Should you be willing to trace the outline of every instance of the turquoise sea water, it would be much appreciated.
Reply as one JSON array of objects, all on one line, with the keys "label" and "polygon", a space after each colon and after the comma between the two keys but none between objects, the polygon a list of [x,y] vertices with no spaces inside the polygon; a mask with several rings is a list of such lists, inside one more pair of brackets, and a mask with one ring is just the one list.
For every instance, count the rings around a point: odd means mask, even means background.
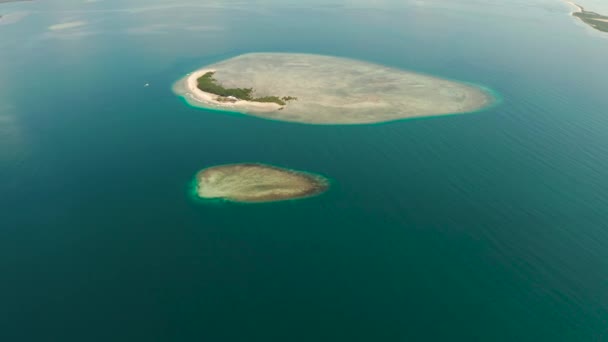
[{"label": "turquoise sea water", "polygon": [[[571,8],[559,1],[307,1],[66,1],[0,4],[0,13],[22,13],[20,21],[0,26],[0,341],[603,341],[608,339],[608,150],[608,40],[567,16]],[[260,51],[305,52],[353,58],[487,86],[502,96],[502,104],[482,113],[363,126],[316,126],[285,123],[191,108],[171,92],[172,83],[195,68],[243,53]],[[248,161],[260,162],[327,175],[333,182],[329,193],[306,200],[257,205],[201,204],[190,198],[190,183],[197,171],[210,165]],[[61,30],[48,28],[64,22],[79,22],[80,26]]]}]

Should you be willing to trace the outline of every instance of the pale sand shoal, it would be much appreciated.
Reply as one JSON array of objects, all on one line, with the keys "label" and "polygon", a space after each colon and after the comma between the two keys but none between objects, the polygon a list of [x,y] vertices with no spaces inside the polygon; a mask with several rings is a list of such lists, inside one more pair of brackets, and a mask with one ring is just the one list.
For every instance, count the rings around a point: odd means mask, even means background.
[{"label": "pale sand shoal", "polygon": [[223,102],[217,101],[218,95],[202,91],[198,87],[198,79],[209,72],[215,72],[215,69],[200,69],[190,74],[185,81],[187,90],[189,93],[190,98],[196,101],[222,108],[231,109],[239,109],[249,111],[262,113],[275,111],[281,108],[282,106],[276,103],[266,103],[241,100],[234,102]]},{"label": "pale sand shoal", "polygon": [[87,24],[85,21],[74,21],[72,22],[66,22],[49,26],[48,29],[51,31],[58,31],[70,29],[79,27],[83,26]]},{"label": "pale sand shoal", "polygon": [[271,202],[310,197],[320,194],[327,190],[329,183],[324,177],[274,166],[254,163],[243,163],[214,166],[200,171],[197,175],[197,195],[202,198],[209,199],[222,199],[237,202],[249,203],[264,202]]}]

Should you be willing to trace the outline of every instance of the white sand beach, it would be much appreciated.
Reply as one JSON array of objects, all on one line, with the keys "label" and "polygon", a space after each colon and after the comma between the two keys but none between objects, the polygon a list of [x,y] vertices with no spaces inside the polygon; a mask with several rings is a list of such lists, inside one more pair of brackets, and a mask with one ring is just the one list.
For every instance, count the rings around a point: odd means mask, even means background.
[{"label": "white sand beach", "polygon": [[242,100],[239,100],[235,102],[223,102],[217,101],[218,95],[202,91],[198,87],[198,79],[209,72],[215,72],[215,69],[201,69],[192,73],[185,78],[185,81],[179,81],[181,82],[185,82],[185,87],[188,92],[189,97],[194,100],[209,105],[230,109],[245,110],[243,111],[262,113],[276,111],[284,107],[276,103],[258,102]]},{"label": "white sand beach", "polygon": [[572,11],[571,14],[576,13],[583,12],[584,8],[577,4],[573,2],[568,1],[567,3],[577,8],[576,9],[573,13]]}]

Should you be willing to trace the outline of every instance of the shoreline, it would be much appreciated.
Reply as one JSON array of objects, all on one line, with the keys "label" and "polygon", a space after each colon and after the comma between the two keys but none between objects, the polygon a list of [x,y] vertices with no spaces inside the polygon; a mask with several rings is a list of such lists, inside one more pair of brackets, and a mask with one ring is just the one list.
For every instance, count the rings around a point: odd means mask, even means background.
[{"label": "shoreline", "polygon": [[575,13],[580,13],[584,12],[584,8],[581,6],[573,2],[569,1],[565,2],[577,8],[577,10],[570,13],[572,16]]},{"label": "shoreline", "polygon": [[245,111],[263,113],[264,113],[277,111],[285,107],[276,103],[266,102],[258,102],[243,100],[238,100],[235,102],[223,102],[217,101],[218,95],[202,91],[198,87],[198,79],[209,72],[215,72],[215,69],[200,69],[186,76],[185,80],[179,81],[184,83],[186,92],[184,95],[198,102],[210,106],[231,109],[240,109]]}]

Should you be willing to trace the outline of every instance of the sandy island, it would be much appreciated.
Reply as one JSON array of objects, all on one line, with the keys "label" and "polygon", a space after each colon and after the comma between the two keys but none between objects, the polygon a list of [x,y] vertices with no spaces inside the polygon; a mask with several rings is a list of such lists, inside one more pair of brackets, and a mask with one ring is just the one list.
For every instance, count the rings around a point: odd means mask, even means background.
[{"label": "sandy island", "polygon": [[271,202],[310,197],[323,193],[328,189],[329,183],[327,179],[321,176],[274,166],[252,163],[222,165],[208,168],[199,172],[196,177],[196,191],[198,196],[205,199],[222,199],[234,202],[251,203]]},{"label": "sandy island", "polygon": [[[360,124],[384,122],[409,118],[473,112],[485,108],[494,102],[494,97],[481,87],[355,60],[321,55],[278,53],[249,53],[208,66],[186,76],[174,84],[174,92],[185,99],[191,106],[239,112],[268,119],[311,124]],[[204,92],[198,88],[197,80],[208,72],[215,72],[214,77],[221,86],[227,88],[251,88],[255,98],[268,96],[285,97],[293,96],[297,99],[283,104],[239,100],[235,102],[218,101],[218,95]]]},{"label": "sandy island", "polygon": [[576,17],[593,29],[603,32],[608,32],[608,16],[602,15],[598,13],[590,11],[585,10],[585,8],[573,2],[568,1],[567,3],[571,5],[576,7],[576,11],[572,12],[571,11],[571,15]]}]

